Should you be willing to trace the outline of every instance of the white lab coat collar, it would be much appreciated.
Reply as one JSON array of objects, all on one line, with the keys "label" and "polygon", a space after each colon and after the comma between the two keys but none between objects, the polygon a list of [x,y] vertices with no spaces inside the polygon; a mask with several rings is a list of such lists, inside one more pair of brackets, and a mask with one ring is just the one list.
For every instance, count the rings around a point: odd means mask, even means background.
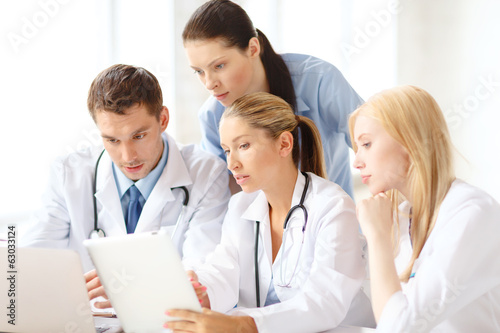
[{"label": "white lab coat collar", "polygon": [[[141,221],[153,221],[162,210],[166,202],[176,200],[170,188],[181,186],[189,186],[193,183],[188,171],[187,167],[174,139],[164,132],[162,135],[164,141],[168,142],[169,150],[167,163],[162,173],[144,206],[136,228],[136,232],[140,232],[147,229],[147,223]],[[126,233],[126,228],[119,196],[112,170],[112,161],[108,153],[104,152],[99,166],[99,170],[97,175],[96,198],[105,210],[109,211],[115,221],[113,228],[117,227],[121,229],[122,233]]]},{"label": "white lab coat collar", "polygon": [[[108,226],[108,228],[117,228],[121,231],[118,233],[126,233],[126,229],[120,198],[112,170],[112,161],[106,150],[102,156],[97,170],[96,189],[95,197],[102,206],[102,210],[108,212],[112,216],[115,223]],[[107,232],[111,234],[111,230]]]},{"label": "white lab coat collar", "polygon": [[[253,222],[258,221],[268,224],[269,222],[269,208],[267,199],[263,191],[259,191],[259,193],[253,201],[243,213],[240,218]],[[305,178],[299,171],[294,190],[292,198],[292,203],[290,208],[294,206],[299,204],[301,198],[305,183]],[[309,187],[308,191],[312,190]]]},{"label": "white lab coat collar", "polygon": [[[242,213],[241,218],[251,222],[259,221],[261,222],[259,235],[260,242],[259,251],[259,265],[261,272],[261,281],[260,293],[262,305],[264,304],[272,275],[272,268],[273,264],[272,259],[272,248],[271,229],[269,215],[269,208],[267,199],[264,192],[260,191],[254,200],[249,204],[247,209]],[[299,204],[305,184],[305,178],[299,171],[293,194],[291,207]],[[302,227],[303,223],[303,212],[299,209],[291,216],[288,226],[290,227],[296,221],[300,221]],[[287,248],[293,246],[293,239],[288,240]],[[265,256],[267,264],[266,265],[262,259],[263,254]],[[280,259],[279,252],[276,260]],[[310,187],[307,193],[310,193],[311,189]],[[284,250],[280,248],[280,252]],[[281,292],[277,291],[278,295]],[[302,215],[296,215],[300,213]]]},{"label": "white lab coat collar", "polygon": [[[163,132],[163,138],[169,146],[167,163],[151,194],[155,196],[155,197],[160,196],[166,201],[173,201],[175,198],[171,190],[172,187],[187,186],[193,184],[191,177],[190,177],[188,169],[177,145],[173,138]],[[160,204],[163,206],[164,202]]]}]

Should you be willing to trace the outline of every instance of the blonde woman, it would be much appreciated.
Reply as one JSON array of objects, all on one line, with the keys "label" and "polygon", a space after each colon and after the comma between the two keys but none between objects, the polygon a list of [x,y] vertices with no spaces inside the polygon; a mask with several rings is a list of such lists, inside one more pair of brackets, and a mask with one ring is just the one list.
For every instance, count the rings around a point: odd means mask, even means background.
[{"label": "blonde woman", "polygon": [[352,114],[349,121],[352,142],[356,155],[354,166],[360,170],[362,179],[374,196],[359,203],[357,207],[357,215],[368,244],[373,310],[381,332],[500,332],[500,205],[483,191],[455,178],[452,162],[452,146],[443,114],[434,99],[424,90],[411,86],[401,86],[376,94]]},{"label": "blonde woman", "polygon": [[[306,117],[295,116],[290,105],[280,98],[268,93],[254,93],[239,98],[225,111],[220,124],[221,145],[226,153],[229,168],[243,191],[232,197],[224,223],[221,243],[202,268],[197,271],[199,282],[207,289],[203,304],[213,310],[206,309],[201,314],[179,310],[168,310],[168,315],[184,319],[177,322],[168,322],[166,326],[176,332],[317,332],[337,327],[341,322],[360,325],[373,323],[370,304],[360,287],[365,276],[365,268],[353,201],[338,185],[325,179],[325,169],[320,137],[314,123]],[[237,316],[224,315],[218,312],[237,314]],[[199,290],[203,288],[195,282]]]}]

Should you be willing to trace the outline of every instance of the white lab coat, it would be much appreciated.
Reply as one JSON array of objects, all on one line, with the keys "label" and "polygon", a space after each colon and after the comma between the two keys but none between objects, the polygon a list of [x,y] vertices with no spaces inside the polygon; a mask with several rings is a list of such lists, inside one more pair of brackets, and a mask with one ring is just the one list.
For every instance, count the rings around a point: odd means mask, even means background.
[{"label": "white lab coat", "polygon": [[[413,267],[414,277],[402,285],[402,292],[395,293],[389,300],[384,308],[377,330],[384,332],[482,332],[500,332],[500,205],[486,193],[460,180],[455,180],[441,205],[435,226]],[[399,253],[396,259],[396,268],[400,274],[408,263],[412,251],[408,233],[409,228],[408,217],[409,205],[406,201],[400,208],[405,214],[400,215],[400,242]]]},{"label": "white lab coat", "polygon": [[[221,226],[230,196],[226,164],[219,158],[193,145],[179,146],[173,138],[163,132],[163,140],[169,144],[167,164],[144,206],[135,231],[137,233],[165,228],[172,232],[182,207],[184,193],[178,189],[172,191],[171,187],[186,186],[189,192],[189,201],[184,219],[173,237],[174,242],[178,248],[186,268],[194,268],[203,261],[207,253],[211,252],[220,241]],[[52,167],[49,185],[43,198],[44,204],[27,234],[21,237],[21,246],[32,246],[70,248],[79,252],[85,272],[94,267],[82,243],[94,228],[93,183],[96,161],[103,148],[96,147],[70,154],[56,160]],[[96,193],[99,228],[103,229],[108,237],[127,234],[121,203],[112,169],[112,161],[105,151],[100,162],[97,175]]]},{"label": "white lab coat", "polygon": [[[201,283],[206,286],[212,310],[253,316],[259,332],[316,332],[333,328],[343,321],[352,303],[352,310],[349,317],[358,321],[351,324],[374,324],[369,300],[360,288],[366,273],[362,249],[363,238],[359,234],[354,202],[338,185],[309,173],[311,180],[304,204],[308,212],[308,219],[302,251],[296,272],[291,281],[290,287],[280,287],[281,277],[281,252],[285,251],[283,267],[286,283],[292,277],[303,237],[302,229],[304,222],[302,210],[296,210],[289,221],[286,248],[282,246],[273,264],[270,223],[267,199],[262,191],[249,194],[240,192],[231,198],[228,211],[224,221],[221,243],[197,272]],[[272,275],[276,293],[281,302],[266,307],[256,308],[256,293],[254,269],[254,246],[256,221],[260,221],[259,251],[260,291],[261,307],[265,303]],[[299,173],[293,195],[292,206],[298,204],[305,184],[305,177]]]}]

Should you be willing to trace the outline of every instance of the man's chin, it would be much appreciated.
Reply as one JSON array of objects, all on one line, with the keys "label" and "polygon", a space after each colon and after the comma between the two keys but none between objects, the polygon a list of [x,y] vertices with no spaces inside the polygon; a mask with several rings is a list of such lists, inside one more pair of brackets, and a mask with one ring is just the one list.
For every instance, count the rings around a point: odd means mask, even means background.
[{"label": "man's chin", "polygon": [[123,170],[122,171],[126,177],[133,181],[135,181],[134,182],[146,177],[147,175],[142,172],[138,173],[133,173],[127,172]]}]

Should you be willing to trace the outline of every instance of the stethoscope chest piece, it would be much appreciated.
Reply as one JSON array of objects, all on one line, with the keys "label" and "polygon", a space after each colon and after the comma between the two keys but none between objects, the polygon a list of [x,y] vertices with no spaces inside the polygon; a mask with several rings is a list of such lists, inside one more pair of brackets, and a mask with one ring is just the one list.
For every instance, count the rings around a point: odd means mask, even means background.
[{"label": "stethoscope chest piece", "polygon": [[105,234],[103,230],[99,228],[91,231],[89,235],[89,239],[95,239],[104,238],[105,236]]}]

